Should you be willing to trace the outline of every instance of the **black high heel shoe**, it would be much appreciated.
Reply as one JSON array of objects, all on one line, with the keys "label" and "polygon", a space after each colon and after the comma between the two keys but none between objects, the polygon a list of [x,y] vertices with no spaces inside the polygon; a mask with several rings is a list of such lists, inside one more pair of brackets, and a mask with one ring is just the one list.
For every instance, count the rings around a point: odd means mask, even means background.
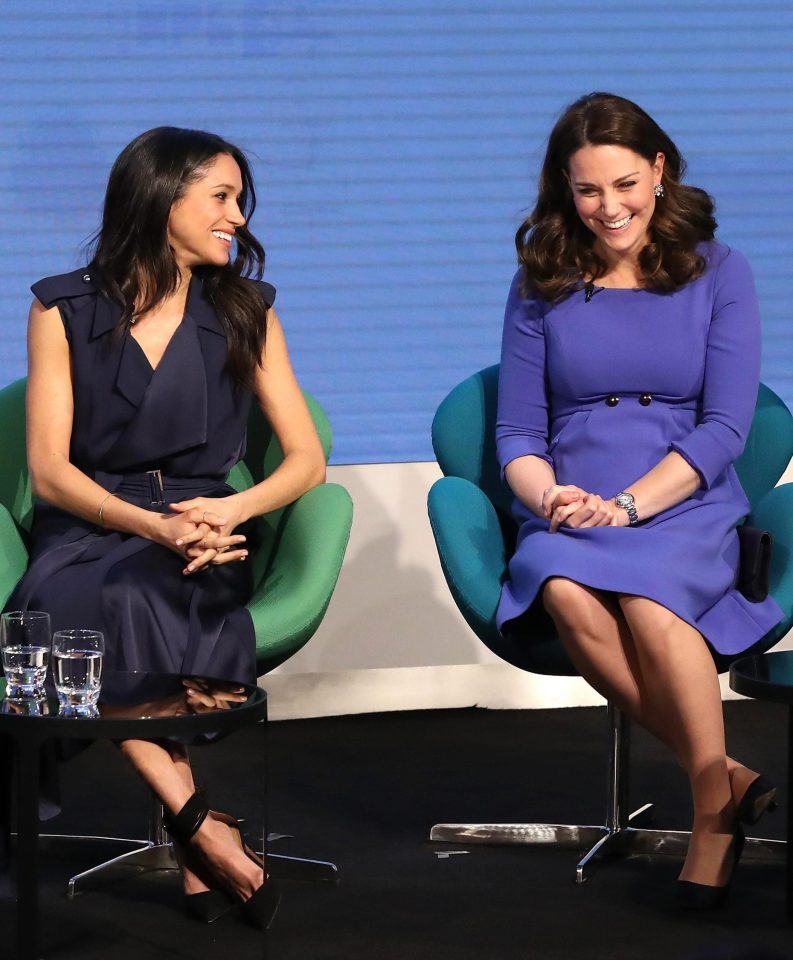
[{"label": "black high heel shoe", "polygon": [[[209,812],[204,796],[197,791],[187,801],[178,814],[172,815],[166,811],[163,817],[163,823],[169,834],[180,845],[185,864],[205,885],[210,886],[210,877],[191,849],[190,840],[202,825]],[[211,923],[228,913],[235,904],[236,900],[224,891],[217,889],[210,889],[193,894],[184,894],[184,905],[186,913],[195,919],[205,923]]]},{"label": "black high heel shoe", "polygon": [[730,847],[733,854],[733,863],[727,883],[721,886],[715,886],[682,880],[677,881],[676,895],[678,905],[681,909],[692,910],[712,909],[720,906],[726,901],[732,881],[744,847],[745,837],[742,827],[737,823]]},{"label": "black high heel shoe", "polygon": [[779,806],[776,800],[777,786],[760,773],[749,785],[737,806],[737,816],[740,822],[749,825],[755,825],[766,812],[772,812]]},{"label": "black high heel shoe", "polygon": [[272,922],[280,904],[281,896],[280,890],[275,880],[268,876],[267,880],[254,893],[250,898],[241,903],[241,911],[244,919],[250,924],[263,930],[268,929]]},{"label": "black high heel shoe", "polygon": [[[265,881],[248,900],[239,902],[244,920],[261,929],[268,929],[277,911],[281,898],[280,890],[275,880],[268,875]],[[215,819],[226,824],[237,836],[237,840],[242,850],[246,856],[264,870],[264,864],[261,858],[245,843],[240,822],[233,816],[216,811],[210,811],[210,815]]]}]

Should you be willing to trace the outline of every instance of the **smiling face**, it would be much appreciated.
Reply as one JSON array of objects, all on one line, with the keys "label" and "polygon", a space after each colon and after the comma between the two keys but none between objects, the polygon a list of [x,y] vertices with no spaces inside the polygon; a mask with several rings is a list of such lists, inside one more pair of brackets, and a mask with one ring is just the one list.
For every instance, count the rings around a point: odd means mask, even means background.
[{"label": "smiling face", "polygon": [[178,265],[184,271],[203,264],[224,265],[228,262],[230,249],[235,231],[246,223],[238,205],[242,190],[242,178],[239,166],[230,154],[219,154],[203,170],[199,178],[188,184],[182,197],[172,205],[168,222],[168,240]]},{"label": "smiling face", "polygon": [[585,225],[595,236],[595,246],[598,253],[612,265],[624,260],[635,261],[640,251],[648,241],[648,229],[656,204],[654,188],[661,180],[665,155],[658,153],[653,164],[627,148],[614,145],[587,145],[572,155],[569,162],[568,177],[577,213]]}]

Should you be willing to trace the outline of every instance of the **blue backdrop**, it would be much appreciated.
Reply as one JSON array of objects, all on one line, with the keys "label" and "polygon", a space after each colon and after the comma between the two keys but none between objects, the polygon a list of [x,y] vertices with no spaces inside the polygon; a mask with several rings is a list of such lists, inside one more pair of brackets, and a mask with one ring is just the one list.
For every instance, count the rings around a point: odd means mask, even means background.
[{"label": "blue backdrop", "polygon": [[81,266],[80,245],[96,227],[107,172],[119,150],[141,130],[165,123],[211,129],[242,145],[253,157],[260,203],[252,226],[268,250],[267,276],[279,289],[278,303],[300,379],[324,404],[335,426],[335,463],[432,459],[428,430],[436,404],[456,380],[497,359],[504,298],[515,266],[512,237],[532,198],[545,138],[560,108],[583,92],[605,88],[638,100],[667,129],[689,160],[689,178],[716,196],[721,238],[745,251],[755,268],[764,322],[764,378],[793,405],[793,334],[789,325],[793,208],[789,163],[793,144],[793,9],[788,1],[747,3],[724,0],[497,2],[383,0],[379,2],[240,2],[219,15],[217,3],[83,0],[78,6],[53,0],[4,0],[0,49],[1,178],[6,215],[0,241],[0,384],[24,374],[28,287],[37,277]]}]

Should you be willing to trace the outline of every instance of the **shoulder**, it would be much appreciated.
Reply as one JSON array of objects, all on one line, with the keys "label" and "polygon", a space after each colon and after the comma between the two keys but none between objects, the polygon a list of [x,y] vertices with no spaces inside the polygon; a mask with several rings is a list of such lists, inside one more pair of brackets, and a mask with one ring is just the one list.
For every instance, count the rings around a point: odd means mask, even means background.
[{"label": "shoulder", "polygon": [[35,297],[48,309],[63,300],[71,300],[76,298],[96,295],[97,289],[90,272],[87,268],[85,267],[66,273],[43,278],[32,285],[31,290]]},{"label": "shoulder", "polygon": [[697,250],[706,260],[706,274],[713,274],[720,277],[729,276],[751,277],[752,273],[748,259],[742,252],[733,247],[714,239],[698,245]]},{"label": "shoulder", "polygon": [[268,282],[245,277],[247,283],[251,285],[257,292],[263,301],[267,310],[274,305],[276,295],[276,288]]},{"label": "shoulder", "polygon": [[732,315],[757,318],[758,314],[758,305],[753,272],[747,257],[740,251],[726,244],[713,240],[696,248],[706,259],[707,265],[705,273],[692,286],[702,285],[710,304],[711,317]]},{"label": "shoulder", "polygon": [[512,316],[517,316],[525,321],[541,323],[550,305],[532,290],[531,284],[526,277],[525,269],[521,266],[514,275],[510,286],[505,313],[508,320]]}]

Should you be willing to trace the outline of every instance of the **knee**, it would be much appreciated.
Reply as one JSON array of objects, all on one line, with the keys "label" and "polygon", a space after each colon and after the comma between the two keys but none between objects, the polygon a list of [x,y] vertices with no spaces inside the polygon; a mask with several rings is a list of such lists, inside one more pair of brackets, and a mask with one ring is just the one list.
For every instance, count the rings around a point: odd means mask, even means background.
[{"label": "knee", "polygon": [[571,580],[560,577],[553,577],[547,580],[543,588],[542,597],[543,605],[558,627],[562,625],[570,629],[583,628],[587,621],[587,610],[592,598],[585,587]]},{"label": "knee", "polygon": [[618,595],[617,600],[620,609],[636,641],[641,642],[646,638],[648,642],[657,641],[665,645],[679,628],[692,629],[671,611],[654,601],[644,597],[628,595]]}]

